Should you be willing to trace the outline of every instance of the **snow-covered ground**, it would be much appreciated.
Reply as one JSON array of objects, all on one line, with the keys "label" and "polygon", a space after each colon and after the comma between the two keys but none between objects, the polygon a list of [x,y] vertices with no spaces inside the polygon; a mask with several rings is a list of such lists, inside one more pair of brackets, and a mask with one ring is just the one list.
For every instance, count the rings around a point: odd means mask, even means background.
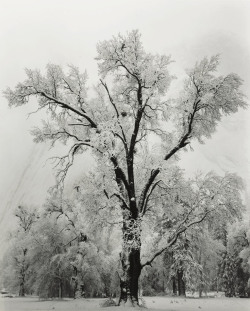
[{"label": "snow-covered ground", "polygon": [[[193,311],[197,310],[206,311],[250,311],[250,299],[232,298],[227,298],[223,297],[219,298],[204,298],[200,299],[192,298],[182,298],[160,297],[144,297],[148,311],[164,310],[167,311]],[[95,311],[100,310],[106,311],[117,310],[116,307],[101,308],[99,303],[103,302],[103,299],[64,300],[63,301],[57,300],[39,301],[39,298],[0,298],[0,311],[37,311],[35,310],[44,311],[50,310],[69,311],[85,311],[91,310]],[[120,309],[123,311],[131,310],[131,308],[121,307]]]}]

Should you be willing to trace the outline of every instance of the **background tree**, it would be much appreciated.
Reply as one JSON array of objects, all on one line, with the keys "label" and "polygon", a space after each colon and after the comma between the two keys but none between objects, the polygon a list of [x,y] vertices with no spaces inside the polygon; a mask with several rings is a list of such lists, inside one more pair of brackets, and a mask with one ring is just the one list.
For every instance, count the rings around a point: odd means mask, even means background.
[{"label": "background tree", "polygon": [[140,278],[140,283],[141,295],[146,296],[150,296],[165,295],[166,293],[166,289],[169,288],[169,275],[170,273],[167,268],[166,263],[163,257],[164,256],[159,256],[153,263],[151,266],[147,266],[142,272],[142,274]]},{"label": "background tree", "polygon": [[[212,289],[212,285],[216,276],[217,267],[221,252],[224,249],[222,244],[218,241],[214,239],[210,232],[206,228],[206,221],[186,233],[183,243],[177,243],[174,247],[174,261],[172,267],[174,273],[175,271],[175,277],[177,278],[178,284],[183,284],[181,289],[178,291],[180,295],[185,295],[185,289],[193,292],[198,291],[199,293],[199,297],[201,297],[203,292],[207,292]],[[178,274],[178,269],[182,271],[182,275]],[[182,280],[178,279],[182,276]]]},{"label": "background tree", "polygon": [[229,297],[237,296],[244,297],[248,297],[250,292],[248,283],[250,276],[249,271],[247,268],[246,254],[248,253],[249,246],[249,242],[247,236],[247,231],[250,224],[244,223],[240,223],[236,223],[228,229],[227,241],[226,250],[223,260],[223,278],[226,296]]},{"label": "background tree", "polygon": [[240,252],[240,256],[243,260],[242,265],[245,271],[246,271],[250,272],[250,235],[249,222],[246,221],[241,224],[242,228],[243,227],[241,230],[241,235],[238,236],[238,238],[242,238],[243,240],[244,249]]},{"label": "background tree", "polygon": [[[226,174],[223,178],[212,173],[210,173],[205,176],[198,175],[195,179],[181,182],[181,174],[177,179],[176,185],[171,187],[171,192],[162,186],[161,192],[157,192],[158,198],[154,201],[144,220],[149,227],[145,232],[150,232],[150,238],[144,237],[148,249],[143,249],[144,256],[150,256],[156,252],[157,256],[160,253],[164,254],[164,259],[169,276],[171,276],[173,284],[173,293],[185,295],[185,290],[186,286],[190,291],[199,290],[200,294],[211,286],[216,276],[211,271],[216,272],[219,258],[224,247],[221,241],[217,239],[213,229],[212,224],[216,222],[215,227],[221,223],[230,222],[237,217],[240,217],[244,209],[239,192],[243,185],[240,179],[231,174]],[[180,234],[178,239],[175,244],[168,248],[162,247],[163,241],[184,224],[187,225],[190,220],[199,218],[202,220],[198,223],[194,224]],[[171,281],[168,277],[167,283]]]},{"label": "background tree", "polygon": [[[112,262],[112,254],[105,253],[106,243],[97,242],[98,238],[96,228],[92,226],[92,231],[85,226],[89,221],[83,218],[85,214],[80,212],[77,208],[77,204],[73,204],[69,199],[65,200],[57,196],[52,196],[46,204],[44,215],[37,224],[32,233],[33,250],[32,255],[33,278],[30,280],[30,284],[39,295],[47,297],[55,296],[60,298],[69,296],[77,298],[85,296],[90,297],[101,296],[105,291],[104,274],[108,279],[111,268]],[[102,231],[102,236],[106,237]]]},{"label": "background tree", "polygon": [[30,291],[27,285],[27,280],[29,276],[30,270],[31,261],[30,254],[31,249],[30,240],[30,232],[35,223],[39,218],[36,208],[30,208],[26,206],[18,206],[15,211],[15,214],[17,222],[17,229],[10,233],[10,241],[11,243],[9,248],[3,259],[2,266],[4,276],[3,278],[3,282],[6,288],[16,292],[18,288],[19,296],[25,296],[25,294],[30,292]]},{"label": "background tree", "polygon": [[[165,169],[168,173],[169,163],[174,160],[177,154],[194,140],[202,141],[211,136],[222,116],[236,112],[238,108],[246,106],[240,87],[242,83],[241,79],[233,73],[223,77],[214,75],[219,62],[218,56],[204,59],[187,72],[187,78],[178,98],[170,101],[165,96],[173,77],[169,73],[170,57],[150,54],[144,51],[138,31],[132,31],[125,36],[119,35],[108,41],[100,42],[97,46],[97,58],[101,80],[95,89],[97,96],[91,100],[87,99],[86,73],[81,74],[77,68],[71,66],[66,74],[58,65],[47,65],[46,75],[42,75],[38,70],[26,70],[28,80],[18,84],[15,90],[6,90],[5,95],[11,106],[19,106],[27,103],[31,96],[37,97],[38,110],[44,109],[50,114],[50,121],[43,121],[43,127],[34,129],[35,142],[50,140],[53,145],[57,140],[69,144],[69,151],[65,156],[54,158],[59,169],[57,174],[59,186],[63,182],[68,170],[73,163],[75,155],[90,149],[100,167],[112,166],[109,182],[113,186],[109,197],[114,196],[119,203],[123,221],[121,261],[123,269],[121,280],[121,302],[133,304],[138,304],[138,281],[142,268],[152,262],[161,251],[156,252],[146,263],[141,264],[141,219],[145,215],[150,197],[157,189]],[[151,156],[145,169],[143,178],[147,182],[141,182],[137,166],[140,161],[146,158],[145,154],[149,153],[148,138],[151,133],[159,137],[161,143],[157,157]],[[168,240],[166,248],[174,244],[178,237],[192,223],[188,223],[174,231]]]}]

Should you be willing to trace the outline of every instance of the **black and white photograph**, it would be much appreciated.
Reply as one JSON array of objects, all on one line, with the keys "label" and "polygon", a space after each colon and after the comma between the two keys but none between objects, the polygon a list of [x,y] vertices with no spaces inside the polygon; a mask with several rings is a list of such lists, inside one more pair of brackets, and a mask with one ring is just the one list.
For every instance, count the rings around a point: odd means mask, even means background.
[{"label": "black and white photograph", "polygon": [[146,310],[151,311],[250,311],[250,44],[250,0],[4,0],[0,0],[0,288],[0,311],[33,311],[37,310],[82,311]]}]

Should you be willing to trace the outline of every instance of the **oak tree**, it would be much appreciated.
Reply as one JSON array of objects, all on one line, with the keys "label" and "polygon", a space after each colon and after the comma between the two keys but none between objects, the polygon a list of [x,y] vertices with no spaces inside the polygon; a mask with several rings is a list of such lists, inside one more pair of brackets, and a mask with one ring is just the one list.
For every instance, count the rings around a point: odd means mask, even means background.
[{"label": "oak tree", "polygon": [[[177,98],[170,100],[165,96],[174,77],[168,72],[172,61],[169,56],[152,54],[145,51],[138,31],[132,31],[125,36],[119,35],[107,41],[99,42],[97,46],[97,58],[100,80],[95,88],[96,94],[91,100],[87,96],[87,73],[81,73],[74,65],[66,72],[58,65],[49,64],[44,75],[38,70],[26,70],[27,78],[24,82],[18,84],[14,90],[6,89],[5,94],[10,106],[18,106],[26,104],[31,97],[35,97],[38,104],[37,110],[46,110],[50,118],[32,131],[36,142],[50,141],[53,146],[58,140],[69,146],[66,156],[54,158],[57,169],[58,186],[62,185],[69,169],[74,162],[75,156],[89,150],[99,167],[109,167],[113,170],[106,178],[106,184],[111,183],[114,188],[106,195],[110,198],[116,199],[122,215],[122,249],[120,257],[123,269],[121,280],[121,295],[120,302],[127,302],[133,305],[138,304],[138,281],[142,267],[151,263],[162,251],[157,252],[143,264],[141,260],[141,221],[147,211],[150,199],[159,189],[162,177],[182,150],[188,147],[195,140],[202,142],[213,134],[222,116],[237,112],[238,108],[245,107],[246,103],[240,89],[242,81],[237,74],[231,73],[225,76],[215,75],[219,62],[219,56],[205,58],[190,69]],[[188,217],[173,230],[166,243],[165,248],[174,244],[180,234],[193,224],[202,220],[206,213],[192,220]],[[150,137],[157,137],[159,141],[157,155],[150,147]],[[144,161],[143,179],[140,170]]]}]

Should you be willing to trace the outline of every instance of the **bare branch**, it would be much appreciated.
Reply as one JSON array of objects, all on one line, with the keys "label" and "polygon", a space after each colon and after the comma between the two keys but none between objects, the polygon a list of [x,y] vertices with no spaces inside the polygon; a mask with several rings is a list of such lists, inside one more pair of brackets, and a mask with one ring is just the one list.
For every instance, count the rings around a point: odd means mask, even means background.
[{"label": "bare branch", "polygon": [[[57,174],[58,181],[58,185],[61,184],[63,184],[69,169],[73,164],[74,160],[74,157],[79,148],[81,148],[81,146],[85,146],[90,147],[96,150],[101,153],[102,153],[99,149],[89,143],[88,139],[85,143],[85,141],[80,141],[79,143],[75,143],[70,149],[67,155],[60,157],[52,157],[47,160],[53,160],[57,162],[54,167],[55,168],[60,166],[61,167],[65,167],[63,169],[59,169],[59,171]],[[64,165],[67,159],[67,161],[66,165],[64,166]]]},{"label": "bare branch", "polygon": [[145,213],[146,212],[149,199],[155,188],[161,181],[162,180],[159,180],[153,184],[145,199],[140,211],[142,215],[142,217]]},{"label": "bare branch", "polygon": [[52,102],[59,105],[62,108],[67,109],[73,112],[87,120],[93,128],[97,128],[97,124],[85,113],[81,112],[75,108],[67,104],[48,94],[43,91],[36,91],[37,94],[39,94]]},{"label": "bare branch", "polygon": [[[193,123],[195,114],[196,111],[194,110],[195,111],[191,114],[190,115],[188,129],[186,133],[182,137],[179,141],[179,143],[165,156],[164,160],[168,160],[169,159],[178,151],[182,148],[183,148],[190,143],[189,142],[188,140],[191,138],[192,128]],[[197,103],[198,105],[198,102]]]},{"label": "bare branch", "polygon": [[[143,211],[147,194],[149,190],[157,175],[159,174],[160,170],[159,168],[156,169],[151,171],[151,174],[148,180],[141,193],[138,205],[139,211]],[[152,191],[154,190],[153,188]]]},{"label": "bare branch", "polygon": [[130,193],[129,185],[126,177],[122,169],[119,167],[117,159],[115,156],[111,156],[111,158],[110,159],[114,166],[115,173],[116,179],[117,184],[122,194],[123,192],[123,184],[128,193]]},{"label": "bare branch", "polygon": [[119,194],[115,193],[113,194],[112,194],[110,198],[113,196],[117,197],[122,203],[122,207],[124,208],[125,207],[128,211],[129,209],[129,208],[126,202],[122,196]]},{"label": "bare branch", "polygon": [[120,128],[121,129],[122,137],[119,134],[115,134],[119,137],[120,137],[124,145],[124,146],[126,153],[127,156],[128,152],[128,147],[126,138],[124,130],[121,124],[119,119],[120,115],[115,103],[109,91],[107,84],[100,79],[101,84],[103,85],[108,95],[110,103],[111,103],[114,108],[114,109],[116,113],[117,120]]},{"label": "bare branch", "polygon": [[[56,136],[65,135],[71,138],[73,138],[78,141],[80,142],[81,141],[76,135],[69,133],[66,129],[62,128],[64,129],[61,131],[60,131],[53,133],[44,133],[43,135],[50,137],[52,139],[56,137]],[[87,140],[85,142],[87,143],[91,141]]]},{"label": "bare branch", "polygon": [[110,103],[111,103],[114,108],[116,113],[117,119],[119,118],[119,113],[117,108],[114,102],[113,98],[112,98],[106,83],[104,82],[102,82],[104,81],[100,79],[101,84],[103,85],[108,95]]}]

